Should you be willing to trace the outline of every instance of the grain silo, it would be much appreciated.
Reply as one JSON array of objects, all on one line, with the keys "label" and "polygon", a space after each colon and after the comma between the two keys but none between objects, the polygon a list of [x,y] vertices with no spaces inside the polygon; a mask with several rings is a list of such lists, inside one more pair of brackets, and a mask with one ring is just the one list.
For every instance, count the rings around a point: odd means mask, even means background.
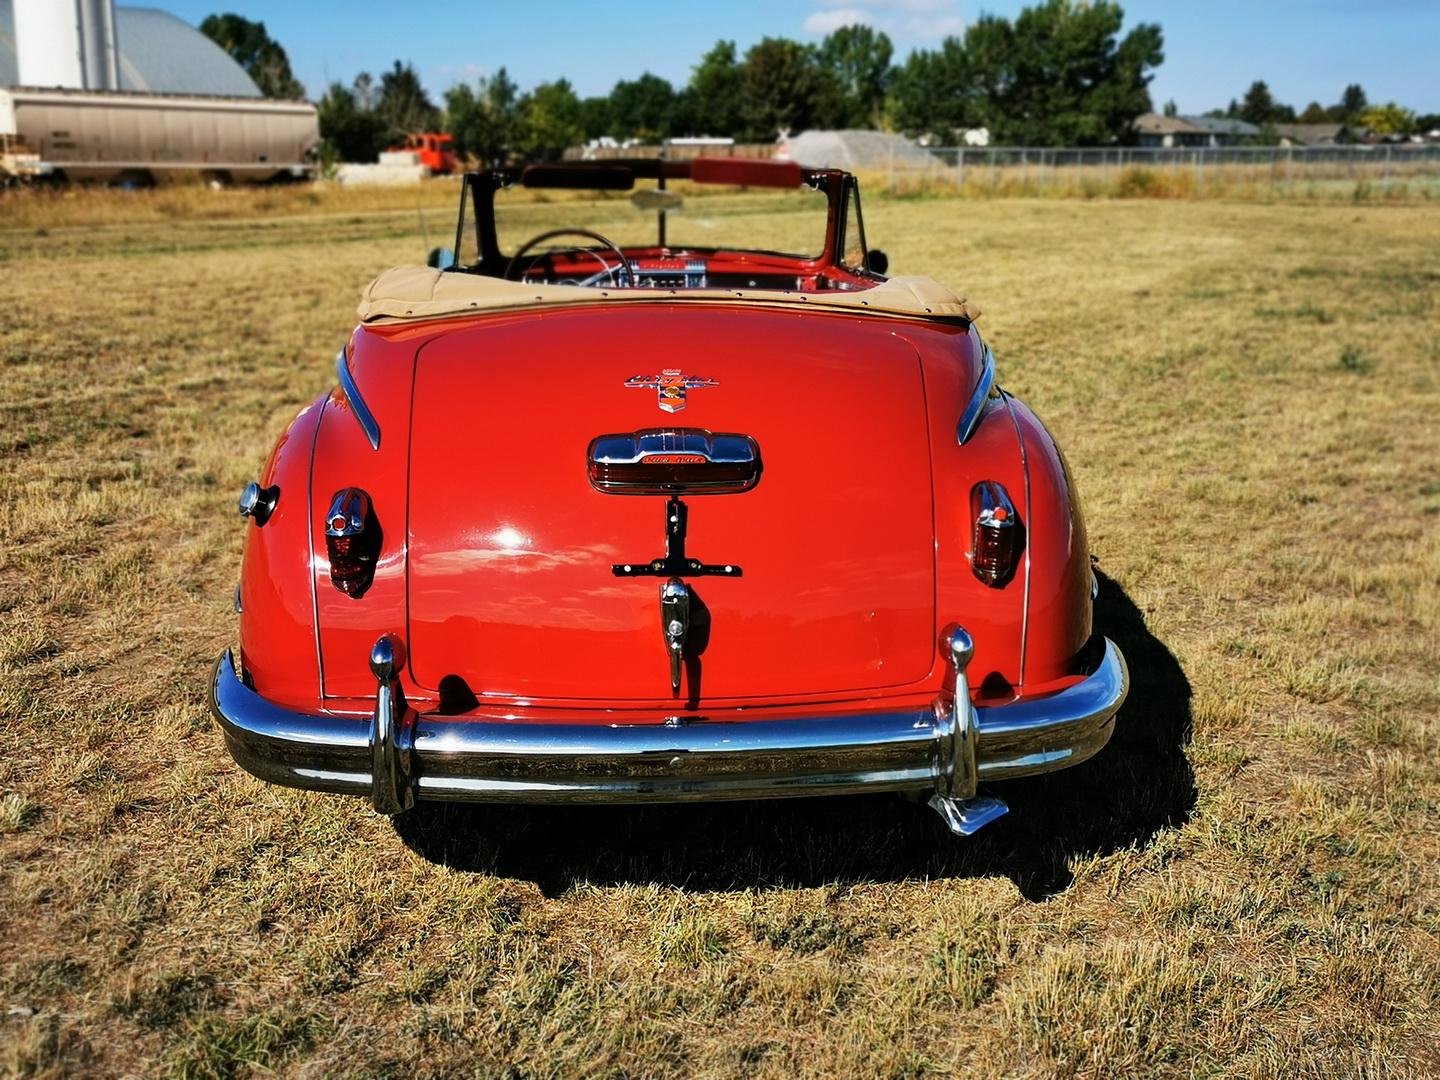
[{"label": "grain silo", "polygon": [[268,100],[234,59],[198,30],[163,10],[115,5],[112,0],[0,0],[0,178],[20,179],[149,181],[175,171],[199,172],[217,180],[261,179],[310,173],[318,137],[316,110],[309,102]]}]

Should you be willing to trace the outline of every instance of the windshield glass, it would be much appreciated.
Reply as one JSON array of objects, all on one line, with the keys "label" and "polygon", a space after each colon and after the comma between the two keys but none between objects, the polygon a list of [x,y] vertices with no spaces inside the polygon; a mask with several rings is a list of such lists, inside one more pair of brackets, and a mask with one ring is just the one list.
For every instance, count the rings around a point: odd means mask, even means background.
[{"label": "windshield glass", "polygon": [[[495,193],[495,216],[499,251],[510,256],[538,234],[560,228],[582,228],[598,233],[623,248],[647,248],[659,245],[661,212],[665,217],[665,246],[673,251],[711,249],[773,252],[799,258],[815,258],[824,251],[828,204],[826,194],[808,187],[781,191],[673,181],[663,194],[652,181],[638,181],[634,191],[610,192],[524,189],[516,185]],[[461,262],[464,266],[476,258],[473,220],[467,224]],[[586,244],[585,238],[557,237],[556,245]],[[475,207],[467,204],[466,217],[473,219]]]}]

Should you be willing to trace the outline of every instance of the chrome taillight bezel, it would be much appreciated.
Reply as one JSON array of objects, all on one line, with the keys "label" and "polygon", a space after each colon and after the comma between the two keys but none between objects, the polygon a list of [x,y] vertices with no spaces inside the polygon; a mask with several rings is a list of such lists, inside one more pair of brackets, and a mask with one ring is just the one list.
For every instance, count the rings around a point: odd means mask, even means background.
[{"label": "chrome taillight bezel", "polygon": [[972,526],[971,545],[968,555],[974,576],[989,587],[1002,588],[1014,578],[1024,547],[1024,525],[1004,486],[992,479],[975,484],[971,491],[970,504]]},{"label": "chrome taillight bezel", "polygon": [[334,493],[325,521],[325,540],[332,584],[340,591],[353,598],[361,597],[373,581],[381,540],[380,528],[368,493],[358,487],[348,487]]}]

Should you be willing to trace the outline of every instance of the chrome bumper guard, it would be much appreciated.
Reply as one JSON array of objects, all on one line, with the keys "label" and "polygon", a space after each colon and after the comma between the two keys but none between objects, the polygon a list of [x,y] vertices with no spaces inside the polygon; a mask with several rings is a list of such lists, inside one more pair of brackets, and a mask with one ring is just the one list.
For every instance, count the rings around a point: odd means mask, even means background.
[{"label": "chrome bumper guard", "polygon": [[389,637],[378,640],[370,657],[378,691],[372,718],[298,713],[272,705],[246,685],[229,650],[216,663],[210,703],[235,762],[262,780],[305,789],[366,796],[381,813],[397,814],[418,799],[493,802],[606,803],[740,799],[893,791],[924,794],[954,832],[967,835],[1007,811],[1003,801],[977,794],[978,783],[1039,774],[1081,763],[1105,746],[1128,688],[1128,671],[1120,651],[1106,638],[1100,663],[1088,678],[1054,694],[993,706],[971,706],[967,673],[973,645],[966,631],[956,628],[947,637],[951,675],[931,709],[857,712],[773,719],[632,725],[535,723],[416,713],[405,706],[398,680],[404,653]]}]

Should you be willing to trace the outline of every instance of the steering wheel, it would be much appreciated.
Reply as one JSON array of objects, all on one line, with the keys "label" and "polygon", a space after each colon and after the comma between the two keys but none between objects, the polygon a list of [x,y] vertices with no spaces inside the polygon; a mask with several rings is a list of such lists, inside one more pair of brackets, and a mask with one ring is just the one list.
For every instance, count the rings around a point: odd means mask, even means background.
[{"label": "steering wheel", "polygon": [[504,273],[505,280],[518,280],[517,272],[521,261],[532,248],[546,241],[562,236],[580,236],[596,242],[617,257],[619,265],[612,268],[598,250],[587,248],[576,248],[572,250],[582,251],[595,256],[605,268],[602,272],[582,281],[580,285],[592,285],[602,277],[609,276],[614,282],[617,271],[629,271],[629,262],[622,250],[611,240],[597,232],[580,228],[562,228],[541,233],[524,244],[511,259]]}]

